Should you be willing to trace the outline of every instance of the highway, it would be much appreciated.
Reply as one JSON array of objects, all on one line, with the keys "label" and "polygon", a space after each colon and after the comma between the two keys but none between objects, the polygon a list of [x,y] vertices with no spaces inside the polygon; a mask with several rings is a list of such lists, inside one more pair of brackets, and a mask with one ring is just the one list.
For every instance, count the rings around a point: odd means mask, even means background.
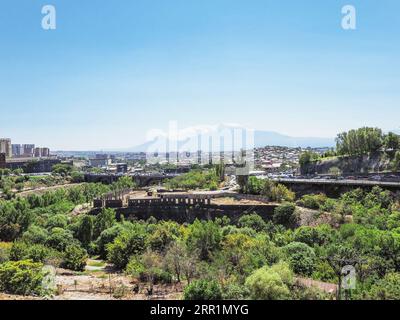
[{"label": "highway", "polygon": [[396,187],[400,188],[400,182],[377,181],[369,180],[360,180],[344,179],[340,180],[324,179],[303,179],[281,178],[276,179],[271,179],[274,181],[285,184],[285,183],[296,184],[303,184],[326,185],[338,185],[361,186],[371,186],[392,187]]}]

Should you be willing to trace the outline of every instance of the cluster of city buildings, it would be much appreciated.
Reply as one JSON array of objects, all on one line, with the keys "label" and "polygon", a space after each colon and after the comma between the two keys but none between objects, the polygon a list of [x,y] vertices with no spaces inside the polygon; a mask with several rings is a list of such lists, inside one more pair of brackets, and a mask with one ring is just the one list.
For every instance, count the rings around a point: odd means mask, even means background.
[{"label": "cluster of city buildings", "polygon": [[24,171],[37,172],[45,172],[50,171],[53,165],[60,162],[57,158],[51,156],[49,147],[36,147],[35,144],[13,144],[10,138],[0,138],[0,168],[7,168],[12,170],[19,169],[23,169]]},{"label": "cluster of city buildings", "polygon": [[38,158],[45,157],[50,157],[50,149],[46,147],[36,147],[35,144],[12,144],[11,139],[7,138],[0,138],[0,153],[4,153],[7,158],[29,158],[34,157]]},{"label": "cluster of city buildings", "polygon": [[298,165],[300,156],[304,149],[300,148],[295,148],[276,146],[268,146],[261,148],[256,148],[254,152],[255,154],[255,167],[261,170],[269,172],[275,172],[288,167],[294,168]]}]

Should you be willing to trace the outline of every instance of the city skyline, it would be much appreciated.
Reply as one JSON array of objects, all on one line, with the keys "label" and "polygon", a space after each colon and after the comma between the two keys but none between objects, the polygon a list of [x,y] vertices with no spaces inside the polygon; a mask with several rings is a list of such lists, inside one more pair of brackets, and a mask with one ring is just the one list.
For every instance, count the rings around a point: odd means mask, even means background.
[{"label": "city skyline", "polygon": [[235,123],[257,130],[272,131],[295,137],[312,137],[333,138],[341,131],[364,126],[380,127],[385,131],[398,129],[400,70],[398,58],[400,50],[397,34],[400,22],[396,17],[400,4],[393,0],[378,5],[373,1],[351,1],[357,10],[357,30],[342,30],[341,25],[343,2],[334,0],[327,3],[284,1],[279,3],[255,0],[246,5],[229,1],[156,1],[151,4],[140,1],[122,1],[97,5],[75,1],[51,1],[57,10],[57,30],[44,31],[41,27],[41,1],[20,1],[4,1],[0,15],[0,39],[2,43],[0,54],[1,118],[0,135],[21,143],[32,141],[38,145],[46,145],[52,150],[98,150],[125,149],[144,143],[147,133],[152,129],[167,130],[169,120],[177,120],[181,128],[188,128],[202,124]]}]

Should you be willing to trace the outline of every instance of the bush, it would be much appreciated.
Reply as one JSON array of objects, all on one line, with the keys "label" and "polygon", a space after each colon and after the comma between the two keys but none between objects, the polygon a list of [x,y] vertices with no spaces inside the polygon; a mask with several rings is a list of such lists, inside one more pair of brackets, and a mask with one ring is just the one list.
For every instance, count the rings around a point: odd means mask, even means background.
[{"label": "bush", "polygon": [[47,222],[46,224],[46,228],[49,230],[51,230],[54,228],[60,228],[64,229],[66,228],[68,223],[68,219],[66,215],[62,214],[57,214],[55,215],[50,217]]},{"label": "bush", "polygon": [[112,227],[107,229],[102,232],[95,242],[97,251],[96,251],[100,256],[100,258],[105,259],[107,258],[107,253],[106,246],[114,241],[115,239],[122,231],[124,229],[122,224],[117,224]]},{"label": "bush", "polygon": [[289,288],[293,282],[293,276],[287,264],[283,263],[280,263],[271,267],[264,267],[253,272],[246,280],[245,285],[248,289],[250,293],[250,298],[256,300],[281,300],[288,299],[291,297]]},{"label": "bush", "polygon": [[154,251],[148,250],[143,255],[139,256],[132,256],[126,268],[126,273],[138,278],[142,281],[146,281],[151,284],[164,283],[172,283],[172,275],[167,271],[163,270],[162,259],[163,257]]},{"label": "bush", "polygon": [[48,238],[48,232],[47,230],[36,225],[31,225],[26,232],[22,235],[22,240],[28,243],[39,244],[45,244]]},{"label": "bush", "polygon": [[329,242],[334,238],[335,232],[329,225],[321,225],[317,227],[302,226],[294,231],[294,241],[298,242],[302,242],[310,246],[314,246],[316,245],[321,246]]},{"label": "bush", "polygon": [[11,243],[6,243],[0,242],[0,264],[5,262],[9,260],[9,256],[11,247]]},{"label": "bush", "polygon": [[205,171],[197,170],[193,170],[188,173],[179,176],[169,180],[166,184],[167,188],[172,189],[186,189],[184,190],[202,189],[215,190],[219,182],[219,178],[214,170]]},{"label": "bush", "polygon": [[221,287],[217,281],[213,280],[207,280],[201,279],[203,280],[196,280],[191,283],[185,287],[184,292],[184,300],[222,300],[222,291]]},{"label": "bush", "polygon": [[88,257],[86,250],[77,245],[70,245],[66,247],[66,249],[64,255],[63,263],[63,267],[69,269],[76,271],[82,271],[84,270],[86,265],[86,261]]},{"label": "bush", "polygon": [[75,241],[72,234],[69,230],[65,230],[61,228],[55,228],[53,229],[52,229],[48,238],[46,242],[46,245],[59,251],[64,251],[66,247]]},{"label": "bush", "polygon": [[262,217],[257,214],[252,214],[241,216],[238,222],[239,226],[243,228],[247,227],[253,229],[258,232],[265,231],[267,226],[266,222],[264,221]]},{"label": "bush", "polygon": [[327,198],[325,194],[318,194],[316,195],[304,195],[301,199],[297,201],[298,205],[302,206],[306,208],[313,209],[317,210],[322,208],[327,200]]},{"label": "bush", "polygon": [[234,283],[229,283],[223,286],[223,300],[242,300],[246,299],[249,295],[250,294],[248,289],[243,285],[238,284]]},{"label": "bush", "polygon": [[273,218],[274,223],[283,225],[289,227],[294,227],[297,223],[297,218],[295,214],[295,205],[291,203],[285,203],[275,208]]},{"label": "bush", "polygon": [[284,247],[284,251],[288,259],[290,266],[295,273],[300,275],[309,276],[312,274],[316,261],[316,256],[314,250],[306,244],[298,242],[293,242]]},{"label": "bush", "polygon": [[45,275],[42,270],[43,264],[33,262],[30,260],[24,260],[20,261],[12,261],[6,262],[0,265],[0,291],[12,294],[27,295],[41,295],[45,294],[42,284],[43,279]]},{"label": "bush", "polygon": [[400,273],[389,273],[382,279],[376,282],[371,288],[368,294],[368,299],[375,300],[400,300]]},{"label": "bush", "polygon": [[285,185],[279,184],[277,184],[272,190],[271,200],[274,201],[281,202],[285,201],[292,202],[295,200],[295,193],[288,189]]},{"label": "bush", "polygon": [[114,264],[117,268],[124,269],[128,263],[131,256],[133,255],[142,253],[146,247],[146,240],[147,236],[146,231],[143,225],[135,223],[128,229],[123,230],[120,235],[117,236],[114,241],[106,246],[107,250],[107,257],[110,262]]},{"label": "bush", "polygon": [[14,261],[23,260],[31,260],[34,262],[40,262],[44,263],[50,258],[59,258],[60,253],[52,249],[40,244],[29,244],[22,242],[14,242],[11,248],[10,253],[10,260]]}]

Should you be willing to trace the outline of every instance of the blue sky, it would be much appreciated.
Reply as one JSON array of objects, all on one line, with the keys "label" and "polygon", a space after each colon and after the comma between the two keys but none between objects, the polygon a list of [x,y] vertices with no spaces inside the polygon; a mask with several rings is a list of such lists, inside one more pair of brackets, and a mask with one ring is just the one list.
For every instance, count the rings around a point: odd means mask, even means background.
[{"label": "blue sky", "polygon": [[[55,149],[82,150],[132,147],[143,142],[147,131],[152,128],[167,129],[169,120],[177,120],[180,128],[204,124],[236,123],[256,129],[276,131],[295,136],[331,137],[340,131],[365,125],[381,127],[386,130],[399,128],[400,108],[400,2],[396,0],[345,0],[279,0],[140,0],[97,1],[59,0],[2,0],[0,6],[0,136],[9,137],[16,143],[34,143]],[[341,7],[348,3],[357,8],[357,30],[347,32],[341,28]],[[41,7],[47,4],[55,5],[57,12],[57,30],[45,32],[41,27]]]}]

